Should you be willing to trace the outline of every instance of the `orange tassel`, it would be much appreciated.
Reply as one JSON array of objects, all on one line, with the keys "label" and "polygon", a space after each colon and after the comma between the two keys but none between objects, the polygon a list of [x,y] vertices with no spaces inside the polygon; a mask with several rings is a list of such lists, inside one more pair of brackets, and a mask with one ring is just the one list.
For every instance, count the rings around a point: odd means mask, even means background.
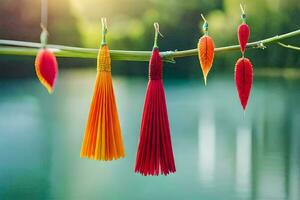
[{"label": "orange tassel", "polygon": [[83,141],[81,151],[81,157],[85,157],[96,160],[104,160],[106,161],[115,159],[115,160],[125,156],[121,131],[117,110],[113,88],[111,73],[111,60],[108,46],[105,43],[101,48],[98,55],[97,66],[97,76],[94,91],[93,97],[91,105],[84,138]]},{"label": "orange tassel", "polygon": [[209,36],[208,36],[207,32],[208,28],[208,24],[203,15],[201,15],[205,22],[203,25],[203,30],[205,34],[199,39],[198,46],[198,55],[199,59],[203,74],[205,86],[207,83],[207,76],[209,72],[212,67],[214,56],[214,43],[213,39]]}]

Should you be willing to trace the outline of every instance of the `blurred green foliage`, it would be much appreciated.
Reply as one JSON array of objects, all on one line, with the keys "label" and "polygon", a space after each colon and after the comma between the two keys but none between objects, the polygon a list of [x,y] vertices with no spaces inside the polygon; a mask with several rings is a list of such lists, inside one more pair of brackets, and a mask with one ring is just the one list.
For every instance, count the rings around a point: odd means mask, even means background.
[{"label": "blurred green foliage", "polygon": [[[51,0],[49,6],[49,22],[50,42],[75,46],[79,45],[87,47],[98,47],[100,43],[100,18],[104,16],[108,18],[108,42],[111,49],[142,50],[151,50],[153,43],[153,22],[159,22],[161,31],[165,37],[159,39],[160,50],[180,50],[196,48],[197,43],[202,34],[200,30],[202,25],[201,12],[205,15],[209,23],[209,33],[214,39],[217,47],[238,44],[236,33],[237,28],[241,21],[239,4],[243,2],[246,6],[247,22],[251,29],[250,41],[255,41],[300,28],[300,7],[299,0],[248,0],[242,2],[238,0],[190,0],[186,1],[170,0],[91,0],[87,1],[75,0]],[[38,41],[40,29],[39,24],[40,14],[39,1],[31,0],[1,0],[0,15],[0,38]],[[264,50],[248,50],[245,56],[250,57],[255,67],[295,67],[300,66],[299,52],[273,45]],[[166,76],[201,77],[197,57],[179,59],[172,69],[167,72]],[[147,64],[138,62],[124,62],[114,61],[114,73],[137,74],[147,74]],[[240,52],[219,54],[215,58],[213,70],[225,71],[232,70],[235,62],[240,55]],[[289,44],[300,45],[300,37],[285,41]],[[96,62],[92,61],[91,66]],[[4,59],[0,57],[0,62]]]},{"label": "blurred green foliage", "polygon": [[[17,40],[34,41],[39,42],[39,38],[41,30],[40,25],[40,9],[41,5],[39,0],[0,0],[0,39],[6,39]],[[81,45],[81,39],[78,28],[76,23],[78,19],[71,12],[71,8],[69,0],[49,0],[48,11],[48,30],[50,33],[49,43],[56,43],[70,45]]]}]

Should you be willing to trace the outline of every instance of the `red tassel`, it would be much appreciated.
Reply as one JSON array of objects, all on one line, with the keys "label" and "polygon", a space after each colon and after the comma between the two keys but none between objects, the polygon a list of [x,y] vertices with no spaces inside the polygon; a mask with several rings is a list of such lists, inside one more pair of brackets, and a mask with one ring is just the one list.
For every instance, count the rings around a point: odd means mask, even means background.
[{"label": "red tassel", "polygon": [[167,111],[165,95],[162,79],[162,60],[159,54],[158,48],[154,48],[149,65],[149,80],[147,88],[142,119],[141,129],[136,161],[135,168],[135,172],[146,176],[149,175],[154,175],[174,173],[176,171],[172,147],[171,141],[170,130]]},{"label": "red tassel", "polygon": [[251,89],[253,80],[253,70],[252,65],[249,59],[245,58],[240,58],[237,62],[235,66],[235,80],[237,89],[241,104],[244,110],[246,109],[247,104]]},{"label": "red tassel", "polygon": [[56,58],[54,54],[50,51],[46,49],[41,49],[38,53],[36,57],[35,64],[35,68],[37,76],[41,83],[45,86],[49,93],[53,93],[52,92],[54,88],[58,73],[58,66]]}]

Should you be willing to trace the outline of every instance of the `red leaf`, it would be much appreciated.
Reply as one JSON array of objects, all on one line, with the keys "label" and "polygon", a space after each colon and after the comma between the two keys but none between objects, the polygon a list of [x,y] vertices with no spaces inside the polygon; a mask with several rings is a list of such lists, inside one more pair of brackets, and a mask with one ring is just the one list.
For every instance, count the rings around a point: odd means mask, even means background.
[{"label": "red leaf", "polygon": [[50,51],[46,49],[41,49],[38,53],[36,57],[35,64],[35,68],[37,76],[40,81],[47,89],[49,93],[53,93],[52,92],[54,88],[58,73],[58,67],[56,58],[54,54]]},{"label": "red leaf", "polygon": [[240,46],[241,52],[244,53],[246,46],[247,45],[250,33],[250,30],[247,24],[246,23],[242,23],[238,28],[238,38]]},{"label": "red leaf", "polygon": [[244,110],[246,109],[247,104],[248,100],[252,85],[253,79],[253,70],[252,65],[249,59],[245,58],[240,58],[237,62],[235,66],[235,80],[237,89],[241,104]]},{"label": "red leaf", "polygon": [[143,175],[159,175],[160,173],[166,175],[170,173],[174,173],[176,171],[172,147],[169,123],[168,118],[165,95],[162,79],[162,61],[157,48],[152,51],[152,56],[149,65],[149,80],[147,88],[142,119],[141,129],[136,161],[135,168],[135,172],[141,173]]}]

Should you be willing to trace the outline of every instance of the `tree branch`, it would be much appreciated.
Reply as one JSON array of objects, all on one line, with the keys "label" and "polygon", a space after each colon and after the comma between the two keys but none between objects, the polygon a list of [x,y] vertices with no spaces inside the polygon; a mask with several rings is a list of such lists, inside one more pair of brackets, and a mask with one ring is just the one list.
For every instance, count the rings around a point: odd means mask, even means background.
[{"label": "tree branch", "polygon": [[[41,46],[41,43],[25,42],[21,41],[5,40],[0,40],[0,54],[9,55],[22,55],[35,56]],[[61,45],[47,45],[47,48],[54,52],[56,56],[61,57],[84,58],[96,58],[98,53],[98,49],[85,48],[73,47]],[[110,50],[112,60],[138,61],[148,61],[151,55],[151,51],[137,51],[115,50]],[[247,44],[247,48],[255,48],[264,49],[268,45],[273,43],[277,43],[285,39],[294,37],[300,35],[300,28],[298,30],[268,38],[258,41],[252,42]],[[174,63],[176,58],[189,57],[198,55],[198,49],[189,49],[191,50],[175,51],[164,51],[160,53],[164,61]],[[240,49],[239,45],[230,46],[215,48],[216,53],[236,51]],[[279,43],[279,45],[293,49],[297,49],[292,46]]]}]

